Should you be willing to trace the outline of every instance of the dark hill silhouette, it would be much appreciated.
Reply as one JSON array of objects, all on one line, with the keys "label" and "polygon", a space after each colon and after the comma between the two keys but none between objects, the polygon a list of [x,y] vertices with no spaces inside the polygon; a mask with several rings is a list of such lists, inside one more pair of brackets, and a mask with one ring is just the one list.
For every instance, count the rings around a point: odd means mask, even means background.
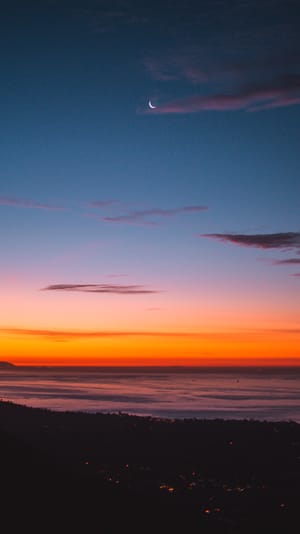
[{"label": "dark hill silhouette", "polygon": [[[57,532],[92,531],[97,524],[97,531],[108,533],[129,532],[155,533],[197,531],[205,533],[254,533],[279,532],[292,533],[297,522],[300,473],[300,426],[295,423],[273,423],[252,421],[194,420],[173,421],[125,415],[113,415],[60,412],[28,408],[0,401],[0,463],[2,488],[6,488],[4,511],[14,523],[22,519],[22,529],[41,530],[46,526]],[[15,514],[16,509],[22,510],[22,514]]]}]

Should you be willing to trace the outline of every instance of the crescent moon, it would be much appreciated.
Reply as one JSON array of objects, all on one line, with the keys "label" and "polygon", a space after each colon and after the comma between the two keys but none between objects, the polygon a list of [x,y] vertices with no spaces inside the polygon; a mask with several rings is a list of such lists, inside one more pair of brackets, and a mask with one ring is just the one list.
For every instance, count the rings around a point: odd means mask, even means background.
[{"label": "crescent moon", "polygon": [[156,105],[155,107],[151,102],[151,100],[149,100],[148,103],[149,108],[152,109],[156,109]]}]

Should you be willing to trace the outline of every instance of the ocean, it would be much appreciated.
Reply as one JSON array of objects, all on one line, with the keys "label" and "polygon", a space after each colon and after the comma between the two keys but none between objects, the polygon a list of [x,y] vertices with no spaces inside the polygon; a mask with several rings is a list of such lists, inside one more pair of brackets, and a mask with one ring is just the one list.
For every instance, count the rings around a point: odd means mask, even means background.
[{"label": "ocean", "polygon": [[123,413],[164,418],[200,418],[247,419],[300,422],[300,367],[236,368],[117,368],[84,367],[14,367],[7,369],[0,369],[0,399],[33,407],[38,407],[61,411],[73,411],[115,413]]}]

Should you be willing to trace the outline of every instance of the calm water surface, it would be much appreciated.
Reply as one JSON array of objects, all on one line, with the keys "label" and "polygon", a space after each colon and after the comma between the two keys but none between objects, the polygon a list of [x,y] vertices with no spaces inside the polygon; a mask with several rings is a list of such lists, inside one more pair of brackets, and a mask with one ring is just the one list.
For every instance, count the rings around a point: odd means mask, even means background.
[{"label": "calm water surface", "polygon": [[132,414],[174,418],[235,418],[267,420],[292,420],[300,423],[300,368],[236,368],[232,369],[194,368],[147,368],[107,368],[17,367],[7,370],[0,370],[0,398],[29,406],[63,410],[112,413],[120,412]]}]

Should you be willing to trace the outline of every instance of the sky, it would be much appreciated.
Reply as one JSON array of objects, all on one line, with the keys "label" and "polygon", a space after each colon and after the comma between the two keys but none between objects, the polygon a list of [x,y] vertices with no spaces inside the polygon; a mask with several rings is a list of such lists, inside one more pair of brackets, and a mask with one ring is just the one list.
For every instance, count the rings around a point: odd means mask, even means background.
[{"label": "sky", "polygon": [[300,76],[299,7],[297,0],[212,0],[160,1],[109,0],[11,2],[1,3],[0,168],[0,358],[17,364],[124,365],[163,365],[300,364],[300,194],[299,163]]}]

